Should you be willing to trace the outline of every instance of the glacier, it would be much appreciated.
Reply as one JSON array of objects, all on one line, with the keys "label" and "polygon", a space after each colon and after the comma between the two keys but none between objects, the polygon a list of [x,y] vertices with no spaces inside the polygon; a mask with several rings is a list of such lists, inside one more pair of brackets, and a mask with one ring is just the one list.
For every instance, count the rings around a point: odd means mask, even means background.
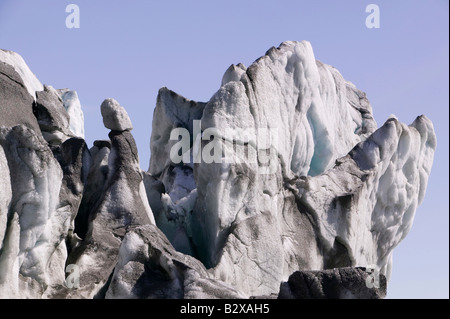
[{"label": "glacier", "polygon": [[[105,99],[100,107],[104,126],[110,130],[107,138],[95,141],[90,148],[84,140],[84,118],[77,92],[41,84],[20,55],[10,51],[0,50],[0,181],[0,298],[364,298],[384,298],[391,274],[394,248],[406,237],[412,226],[416,209],[424,199],[437,143],[432,122],[422,114],[410,125],[403,124],[394,115],[378,128],[368,97],[333,67],[316,60],[310,42],[287,41],[269,51],[248,67],[240,63],[226,69],[219,90],[206,102],[190,100],[164,87],[159,90],[153,116],[150,144],[151,156],[147,172],[141,169],[137,147],[132,132],[133,126],[125,108],[112,98]],[[381,286],[366,285],[372,275],[369,269],[376,269]],[[74,275],[70,269],[76,269],[78,287],[67,283]]]},{"label": "glacier", "polygon": [[0,61],[13,67],[14,69],[20,77],[25,87],[30,95],[35,99],[36,97],[36,92],[45,90],[42,84],[38,79],[35,74],[31,71],[26,63],[22,57],[17,53],[12,51],[0,49]]}]

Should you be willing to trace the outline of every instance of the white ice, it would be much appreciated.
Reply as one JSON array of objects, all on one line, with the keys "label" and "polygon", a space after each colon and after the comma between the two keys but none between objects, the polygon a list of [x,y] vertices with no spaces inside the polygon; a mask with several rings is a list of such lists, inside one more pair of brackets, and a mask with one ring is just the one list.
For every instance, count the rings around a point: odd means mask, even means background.
[{"label": "white ice", "polygon": [[31,71],[28,66],[20,55],[14,52],[0,49],[0,61],[1,61],[14,67],[15,71],[19,74],[23,81],[25,86],[32,97],[36,101],[36,92],[44,90],[44,88],[42,84],[37,78]]},{"label": "white ice", "polygon": [[77,92],[71,90],[65,89],[57,90],[62,98],[64,107],[67,111],[69,115],[70,119],[70,129],[73,134],[78,137],[84,138],[84,116],[81,104],[79,100]]}]

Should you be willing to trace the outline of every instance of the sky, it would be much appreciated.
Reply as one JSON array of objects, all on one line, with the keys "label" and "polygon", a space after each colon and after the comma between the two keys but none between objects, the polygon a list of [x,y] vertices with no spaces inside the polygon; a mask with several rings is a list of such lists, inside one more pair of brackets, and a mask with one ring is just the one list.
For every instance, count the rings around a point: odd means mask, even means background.
[{"label": "sky", "polygon": [[[148,170],[153,112],[160,87],[167,87],[191,100],[206,101],[219,89],[224,71],[232,64],[243,63],[248,66],[273,46],[287,40],[310,40],[317,59],[338,69],[344,77],[366,93],[379,127],[393,113],[400,121],[409,124],[419,115],[424,114],[434,122],[438,145],[425,199],[417,210],[414,224],[409,234],[394,251],[393,273],[388,286],[388,298],[449,298],[449,43],[449,0],[346,0],[342,1],[244,0],[211,1],[95,0],[0,0],[0,48],[19,52],[42,83],[58,88],[69,88],[78,92],[85,118],[86,139],[90,146],[96,139],[107,139],[108,130],[104,128],[99,107],[105,98],[115,98],[125,107],[132,121],[142,169]],[[80,8],[80,28],[66,28],[66,6],[73,3]],[[369,3],[378,5],[380,14],[380,28],[366,28],[366,7]]]}]

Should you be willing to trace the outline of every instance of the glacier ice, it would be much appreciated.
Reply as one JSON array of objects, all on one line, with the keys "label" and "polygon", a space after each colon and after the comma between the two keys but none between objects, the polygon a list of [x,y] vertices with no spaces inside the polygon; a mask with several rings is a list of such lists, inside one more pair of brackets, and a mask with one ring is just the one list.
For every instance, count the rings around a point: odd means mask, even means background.
[{"label": "glacier ice", "polygon": [[8,219],[8,209],[12,198],[12,194],[10,178],[10,173],[6,158],[5,153],[2,146],[0,146],[0,179],[2,182],[2,191],[0,194],[0,239],[2,240],[0,243],[0,251],[3,247],[3,240],[5,237]]},{"label": "glacier ice", "polygon": [[[279,48],[273,48],[247,68],[243,65],[231,66],[224,75],[221,88],[206,104],[187,100],[166,89],[160,90],[154,114],[151,144],[152,155],[149,172],[163,183],[166,190],[172,188],[176,179],[168,180],[162,172],[184,171],[189,164],[171,162],[169,151],[174,142],[169,139],[172,128],[185,127],[192,136],[192,154],[196,137],[191,124],[200,119],[202,132],[214,127],[227,153],[236,153],[237,139],[230,143],[227,131],[245,129],[255,132],[245,144],[246,152],[261,154],[257,139],[269,129],[276,129],[278,138],[268,149],[275,153],[276,171],[272,174],[261,174],[262,163],[245,162],[195,163],[191,176],[195,179],[197,200],[189,215],[191,230],[191,249],[215,277],[232,285],[248,295],[261,295],[273,293],[290,274],[299,269],[319,269],[376,264],[388,275],[390,255],[392,250],[409,230],[415,208],[420,201],[430,168],[436,143],[431,122],[424,117],[420,117],[421,134],[416,134],[414,129],[404,129],[400,135],[405,135],[398,150],[396,146],[397,134],[386,134],[384,128],[377,129],[370,104],[365,94],[343,78],[335,68],[315,60],[310,43],[304,42],[284,42]],[[369,179],[345,161],[346,176],[335,173],[350,151],[356,154],[362,170],[367,170],[372,163],[378,163],[373,169],[374,179]],[[386,175],[380,161],[386,166],[396,158],[386,155],[385,147],[390,151],[411,154],[407,167],[400,169],[404,162],[392,164],[391,172]],[[379,187],[379,179],[388,181],[391,175],[396,176],[399,196],[386,197]],[[380,234],[372,233],[370,223],[379,224]],[[336,174],[315,188],[311,187],[331,174]],[[365,219],[367,232],[358,229]],[[359,188],[366,189],[372,197],[367,197]],[[163,205],[162,210],[167,212],[172,206]],[[167,196],[161,193],[161,201],[167,201]],[[404,178],[408,173],[412,174],[406,183]],[[348,184],[348,190],[343,193],[342,188]],[[364,148],[364,152],[355,152],[360,147]],[[168,221],[157,221],[164,226]],[[393,187],[387,182],[384,188]],[[360,213],[361,205],[367,205]],[[189,181],[187,188],[193,187]]]},{"label": "glacier ice", "polygon": [[383,275],[379,280],[378,287],[367,287],[366,280],[370,280],[367,268],[361,267],[346,267],[335,269],[329,269],[321,271],[297,271],[290,276],[287,282],[283,282],[280,288],[278,299],[353,299],[357,298],[368,299],[379,299],[385,297],[386,287],[386,279]]},{"label": "glacier ice", "polygon": [[[139,225],[153,225],[155,221],[147,199],[143,181],[143,176],[140,169],[135,142],[130,132],[126,131],[121,132],[111,131],[109,135],[111,144],[102,146],[99,142],[93,151],[95,156],[89,169],[85,183],[88,190],[98,186],[97,194],[81,198],[79,221],[75,221],[75,230],[80,239],[73,248],[71,253],[68,257],[68,264],[75,264],[80,269],[80,282],[81,288],[75,292],[84,298],[92,298],[105,289],[111,273],[117,265],[121,243],[125,235],[131,227]],[[102,163],[108,167],[107,172],[96,171]],[[63,289],[58,291],[55,295],[63,295],[67,292]],[[82,202],[88,200],[88,204]]]},{"label": "glacier ice", "polygon": [[0,94],[1,108],[0,126],[11,127],[17,125],[24,125],[32,129],[40,134],[39,124],[33,112],[33,97],[28,92],[22,79],[12,66],[3,62],[0,59]]},{"label": "glacier ice", "polygon": [[[124,298],[186,298],[190,299],[207,298],[224,298],[228,299],[245,298],[243,294],[224,283],[211,278],[202,264],[195,258],[175,251],[165,236],[154,225],[147,225],[134,228],[127,233],[120,246],[119,259],[114,272],[105,298],[119,299]],[[153,268],[155,264],[160,265],[151,272],[144,269]]]},{"label": "glacier ice", "polygon": [[[4,251],[13,251],[10,262],[15,264],[14,275],[8,276],[8,280],[15,282],[7,284],[13,296],[20,296],[19,292],[31,295],[44,292],[46,287],[56,283],[61,284],[64,280],[64,264],[66,249],[59,250],[60,244],[64,245],[63,236],[69,226],[68,213],[57,210],[62,179],[63,174],[59,165],[45,141],[25,126],[20,125],[12,128],[0,127],[0,143],[4,149],[10,173],[12,196],[9,208],[8,219],[13,218],[17,215],[19,226],[10,225],[11,230],[7,229],[8,235],[8,246],[3,246]],[[30,285],[29,291],[22,291],[20,284]],[[18,283],[17,278],[21,275],[25,282]],[[63,254],[63,258],[58,258],[59,253]],[[18,247],[14,246],[18,243]]]},{"label": "glacier ice", "polygon": [[347,257],[353,266],[377,265],[381,272],[389,278],[392,251],[407,234],[412,226],[415,211],[423,198],[432,163],[433,151],[437,145],[432,123],[425,116],[419,116],[409,127],[391,118],[365,141],[360,143],[346,156],[338,160],[335,167],[320,176],[298,180],[295,187],[300,201],[313,216],[317,222],[320,237],[324,250],[331,249],[337,244],[345,246]]},{"label": "glacier ice", "polygon": [[66,109],[70,119],[70,129],[73,135],[77,137],[84,138],[84,116],[77,92],[67,89],[60,89],[56,91],[60,94],[60,96],[63,101],[64,108]]},{"label": "glacier ice", "polygon": [[[411,229],[416,209],[424,197],[437,143],[432,122],[423,115],[407,126],[392,116],[378,129],[367,96],[331,66],[316,60],[310,42],[287,41],[271,49],[247,68],[242,64],[232,65],[226,70],[219,89],[206,103],[189,100],[166,88],[159,90],[153,117],[150,146],[151,154],[148,171],[141,170],[131,121],[125,109],[115,99],[106,99],[100,107],[105,127],[111,130],[106,140],[97,140],[90,149],[84,139],[84,118],[77,92],[42,85],[17,53],[0,50],[0,183],[0,298],[285,298],[384,298],[391,273],[393,250]],[[379,270],[382,287],[369,291],[365,280],[372,266]],[[79,269],[79,289],[67,284],[69,269]],[[179,144],[176,131],[187,136],[187,147],[174,150]]]},{"label": "glacier ice", "polygon": [[101,105],[101,112],[103,119],[104,124],[106,128],[113,130],[118,131],[132,130],[132,125],[129,117],[126,111],[116,100],[109,98],[110,99],[105,99]]},{"label": "glacier ice", "polygon": [[21,56],[15,52],[6,50],[0,49],[0,61],[1,61],[12,66],[21,78],[27,90],[32,97],[36,100],[36,92],[45,90],[42,84],[32,72]]},{"label": "glacier ice", "polygon": [[64,108],[63,103],[55,89],[50,86],[45,86],[43,91],[36,92],[36,102],[33,108],[33,112],[37,119],[42,133],[45,140],[51,144],[59,145],[60,144],[72,136],[72,134],[69,128],[69,123],[70,119],[69,115]]}]

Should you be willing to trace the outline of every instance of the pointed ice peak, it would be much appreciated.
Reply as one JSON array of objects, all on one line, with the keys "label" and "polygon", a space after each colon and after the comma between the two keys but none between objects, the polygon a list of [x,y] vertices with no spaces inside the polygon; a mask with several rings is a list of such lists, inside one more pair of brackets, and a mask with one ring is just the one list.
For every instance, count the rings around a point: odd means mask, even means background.
[{"label": "pointed ice peak", "polygon": [[240,81],[241,79],[242,74],[246,72],[247,68],[241,63],[240,63],[236,65],[232,64],[226,71],[222,79],[222,83],[221,85],[223,86],[228,83],[234,81]]},{"label": "pointed ice peak", "polygon": [[396,115],[395,114],[391,114],[389,115],[387,120],[394,119],[398,121],[398,119]]},{"label": "pointed ice peak", "polygon": [[27,90],[34,100],[36,100],[36,92],[45,90],[42,83],[38,80],[34,73],[30,70],[28,66],[23,59],[18,53],[11,51],[0,49],[0,61],[12,66],[22,79]]},{"label": "pointed ice peak", "polygon": [[70,129],[73,134],[78,137],[84,138],[84,115],[80,101],[77,92],[66,88],[67,89],[61,89],[57,90],[57,91],[61,98],[63,102],[64,107],[67,111],[70,117]]}]

